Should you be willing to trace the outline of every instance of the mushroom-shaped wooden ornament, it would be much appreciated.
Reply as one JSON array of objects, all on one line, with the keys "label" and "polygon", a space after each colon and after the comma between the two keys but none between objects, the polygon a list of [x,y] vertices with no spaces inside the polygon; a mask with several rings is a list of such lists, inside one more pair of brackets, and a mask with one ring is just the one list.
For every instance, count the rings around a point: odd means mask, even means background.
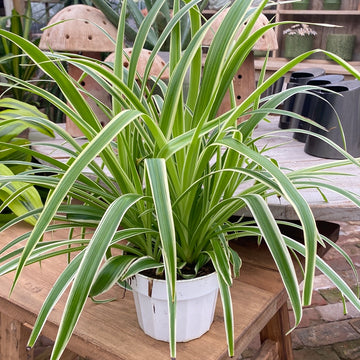
[{"label": "mushroom-shaped wooden ornament", "polygon": [[[253,51],[251,51],[235,75],[233,80],[236,99],[236,104],[238,105],[245,99],[255,90],[256,86],[255,74],[254,57]],[[275,32],[272,28],[264,33],[260,39],[254,44],[253,50],[269,51],[278,49],[278,45]],[[203,44],[204,48],[210,46],[215,34],[225,17],[229,9],[226,9],[216,18],[204,37]],[[268,20],[265,15],[261,14],[258,18],[252,30],[254,32],[268,24]],[[218,114],[224,113],[231,108],[230,95],[226,94],[220,107]],[[238,34],[240,34],[246,23],[239,30]]]},{"label": "mushroom-shaped wooden ornament", "polygon": [[[166,62],[158,55],[155,56],[149,74],[150,76],[159,77],[164,80],[169,78],[169,71],[167,66],[166,68]],[[145,73],[145,69],[149,61],[151,55],[151,51],[146,49],[142,49],[139,58],[136,69],[138,75],[142,78]],[[129,68],[129,60],[132,54],[133,48],[123,48],[123,54],[122,63],[125,68]],[[111,53],[105,60],[105,62],[114,62],[115,53]]]},{"label": "mushroom-shaped wooden ornament", "polygon": [[[39,46],[42,49],[47,50],[62,51],[80,53],[85,56],[97,59],[101,59],[102,53],[110,52],[114,51],[117,30],[107,19],[101,11],[93,7],[86,5],[79,4],[66,7],[52,17],[47,27],[42,34]],[[77,81],[81,78],[81,86],[93,96],[102,102],[108,101],[108,95],[98,83],[94,79],[89,76],[82,78],[83,72],[75,66],[69,64],[68,69],[69,74]],[[103,125],[108,122],[107,118],[94,101],[88,96],[84,95],[99,120]],[[73,136],[83,136],[81,132],[67,117],[66,122],[66,130]]]},{"label": "mushroom-shaped wooden ornament", "polygon": [[[157,54],[156,54],[149,72],[149,77],[146,84],[149,89],[154,85],[153,81],[150,77],[159,78],[165,81],[169,79],[169,70],[167,65],[164,59]],[[137,63],[136,70],[136,80],[140,86],[140,81],[142,81],[145,74],[145,70],[147,65],[150,61],[151,51],[146,49],[142,49]],[[131,57],[133,50],[132,48],[123,48],[122,64],[123,68],[129,68],[129,61]],[[111,53],[105,60],[105,62],[110,63],[114,63],[114,59],[115,53]]]}]

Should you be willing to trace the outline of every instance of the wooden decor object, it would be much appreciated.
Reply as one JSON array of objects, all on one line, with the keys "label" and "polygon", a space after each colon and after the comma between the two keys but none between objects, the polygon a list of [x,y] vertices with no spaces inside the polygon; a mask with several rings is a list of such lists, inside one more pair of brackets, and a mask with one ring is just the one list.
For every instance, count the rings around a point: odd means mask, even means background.
[{"label": "wooden decor object", "polygon": [[[153,62],[149,75],[156,77],[160,76],[161,79],[169,79],[169,71],[164,60],[158,55],[156,55]],[[149,60],[151,54],[151,50],[142,49],[140,55],[136,70],[141,79],[144,75],[146,66]],[[123,51],[123,67],[128,68],[129,66],[129,59],[132,53],[132,48],[124,48]],[[105,60],[105,62],[114,62],[115,53],[111,53]]]},{"label": "wooden decor object", "polygon": [[110,52],[114,51],[115,47],[114,43],[104,34],[104,30],[111,38],[116,39],[117,30],[107,19],[101,11],[91,6],[79,4],[66,7],[54,15],[49,22],[47,27],[42,34],[39,46],[42,49],[50,49],[58,51],[85,52]]},{"label": "wooden decor object", "polygon": [[[109,38],[116,39],[117,29],[107,19],[101,11],[93,7],[80,4],[67,6],[52,17],[47,27],[42,34],[39,46],[42,49],[47,50],[64,51],[78,53],[96,59],[101,59],[101,53],[114,51],[115,47],[114,42]],[[109,103],[108,96],[100,85],[88,75],[80,83],[84,90],[102,102]],[[107,123],[108,119],[93,100],[88,96],[84,94],[84,97],[103,126]],[[70,119],[66,118],[66,129],[73,137],[84,136],[81,132],[73,123]],[[82,71],[68,63],[68,72],[77,82],[82,75]]]},{"label": "wooden decor object", "polygon": [[[254,55],[252,50],[246,59],[235,75],[234,80],[234,87],[236,99],[236,105],[238,105],[252,93],[256,88],[255,78]],[[271,29],[266,32],[263,35],[254,45],[253,50],[262,51],[269,51],[278,49],[278,45],[275,32]],[[217,17],[205,36],[203,42],[203,46],[207,47],[210,46],[216,32],[227,13],[228,9],[226,9]],[[218,111],[218,115],[222,114],[231,109],[231,102],[229,93],[227,93]],[[265,15],[261,14],[257,20],[252,30],[254,32],[268,24],[268,20]],[[238,35],[240,34],[245,25],[239,29]]]}]

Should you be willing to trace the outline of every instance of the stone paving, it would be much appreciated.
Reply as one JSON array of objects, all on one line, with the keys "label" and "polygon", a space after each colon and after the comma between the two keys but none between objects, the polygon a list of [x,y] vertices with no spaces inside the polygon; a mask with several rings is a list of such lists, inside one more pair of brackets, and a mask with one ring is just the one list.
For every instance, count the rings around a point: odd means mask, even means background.
[{"label": "stone paving", "polygon": [[[292,337],[294,353],[294,360],[303,360],[308,359],[315,360],[319,359],[336,360],[360,360],[360,313],[353,307],[348,304],[346,316],[344,312],[340,294],[328,280],[322,275],[317,275],[315,283],[313,303],[311,306],[304,309],[304,319],[298,328],[294,330]],[[360,222],[347,222],[345,223],[340,223],[340,233],[337,244],[349,254],[359,275],[360,273]],[[335,250],[330,249],[324,257],[328,264],[338,271],[351,287],[356,288],[357,282],[353,272],[343,258]]]},{"label": "stone paving", "polygon": [[[304,313],[302,321],[298,327],[292,332],[292,339],[294,360],[360,360],[360,313],[353,307],[348,304],[345,316],[340,294],[326,277],[320,273],[316,275],[313,299],[312,305],[304,309]],[[360,273],[360,222],[345,222],[340,224],[340,233],[337,244],[350,255],[359,275]],[[331,249],[323,256],[324,260],[341,274],[350,286],[355,288],[357,281],[351,268],[337,251]],[[250,359],[255,353],[258,346],[258,340],[254,340],[253,344],[249,348],[242,356],[241,359]],[[290,319],[293,319],[291,308],[289,308]]]}]

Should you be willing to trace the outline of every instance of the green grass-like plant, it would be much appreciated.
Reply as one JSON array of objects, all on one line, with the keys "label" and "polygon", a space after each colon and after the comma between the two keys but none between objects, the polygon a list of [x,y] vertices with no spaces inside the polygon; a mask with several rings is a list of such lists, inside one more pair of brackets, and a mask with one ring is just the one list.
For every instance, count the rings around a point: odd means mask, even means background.
[{"label": "green grass-like plant", "polygon": [[[0,69],[1,73],[8,74],[25,81],[31,81],[36,74],[37,66],[32,62],[30,58],[24,55],[19,47],[14,43],[2,37],[0,43]],[[31,32],[32,16],[30,3],[29,2],[26,8],[26,13],[22,16],[19,15],[16,10],[12,10],[12,16],[4,16],[0,18],[0,29],[6,29],[8,23],[10,24],[9,29],[10,32],[17,34],[30,41],[32,36]],[[30,102],[34,100],[29,92],[16,86],[13,87],[9,86],[7,90],[7,96],[11,95],[14,99]],[[39,43],[39,38],[32,41],[35,45]],[[9,84],[13,82],[8,78]]]},{"label": "green grass-like plant", "polygon": [[[28,345],[33,346],[49,314],[67,287],[71,287],[51,358],[59,359],[67,344],[88,297],[96,297],[118,282],[122,282],[137,273],[149,269],[164,273],[169,289],[170,328],[175,329],[176,277],[194,277],[205,264],[211,262],[218,276],[230,357],[234,354],[234,343],[231,292],[232,279],[239,274],[241,259],[230,247],[231,239],[249,235],[256,236],[266,242],[279,270],[294,311],[296,325],[302,317],[302,306],[311,303],[315,267],[329,277],[351,303],[360,311],[360,303],[357,297],[340,277],[316,255],[316,249],[326,241],[318,232],[312,211],[300,192],[302,188],[329,188],[360,205],[359,196],[329,184],[323,179],[332,167],[352,163],[358,167],[358,161],[342,150],[347,159],[308,170],[284,171],[257,146],[252,130],[271,113],[283,114],[278,105],[297,92],[313,90],[311,86],[296,87],[260,100],[261,94],[296,64],[318,50],[298,56],[265,80],[261,79],[255,91],[238,106],[221,115],[216,114],[236,72],[260,37],[277,24],[269,24],[251,34],[251,29],[266,4],[266,0],[257,8],[250,8],[252,0],[236,0],[231,6],[202,63],[202,40],[216,16],[203,24],[196,0],[188,1],[182,8],[178,0],[173,3],[174,15],[157,40],[143,79],[135,72],[138,59],[152,25],[165,0],[158,0],[144,20],[135,39],[128,69],[122,68],[126,1],[120,16],[114,67],[85,57],[40,51],[35,45],[14,33],[0,30],[0,35],[17,45],[46,74],[57,84],[66,98],[65,102],[35,84],[8,76],[8,80],[16,80],[16,86],[43,98],[68,116],[83,131],[87,146],[81,146],[62,127],[39,116],[23,119],[55,133],[63,140],[63,145],[47,144],[68,153],[69,160],[65,163],[21,145],[18,149],[40,159],[43,165],[15,175],[1,174],[0,186],[18,181],[48,188],[50,192],[44,207],[18,216],[0,229],[4,230],[34,214],[39,217],[20,254],[14,247],[25,237],[20,237],[0,250],[0,275],[15,270],[14,288],[25,265],[50,257],[55,253],[76,253],[50,292],[44,303],[33,330]],[[82,85],[70,78],[63,66],[67,61],[94,78],[112,96],[112,107],[98,103],[111,121],[103,128],[82,95]],[[283,197],[292,205],[301,222],[305,241],[302,245],[283,235],[265,200],[272,195]],[[168,83],[155,79],[156,93],[147,87],[151,60],[170,36],[170,77]],[[44,233],[55,228],[69,229],[70,239],[48,243],[41,241]],[[291,253],[304,257],[304,287],[301,297]],[[192,37],[186,49],[182,50],[180,19],[187,14],[190,19]],[[230,223],[229,218],[246,207],[251,211],[254,221]],[[94,229],[93,235],[76,238],[70,236],[75,228]],[[327,54],[356,77],[360,76],[352,67],[336,56]],[[171,330],[170,357],[176,358],[175,333]],[[121,249],[126,255],[110,262],[113,251]],[[189,76],[188,93],[184,96],[183,85],[187,72]],[[251,116],[239,125],[237,119],[246,114]],[[82,171],[89,168],[93,175],[89,178]],[[238,37],[238,28],[246,22],[246,26]],[[102,159],[102,166],[95,162],[95,158]]]},{"label": "green grass-like plant", "polygon": [[[0,174],[8,176],[29,171],[34,167],[31,154],[22,151],[22,147],[28,147],[31,143],[22,134],[32,128],[48,136],[53,136],[53,133],[46,128],[30,122],[32,117],[47,119],[46,115],[40,112],[36,107],[15,99],[7,97],[0,99],[0,138]],[[3,223],[16,216],[20,216],[26,214],[30,211],[37,209],[42,208],[43,204],[39,193],[36,188],[28,183],[16,182],[1,184],[0,191],[0,222]],[[25,219],[30,225],[35,225],[38,215],[34,215]]]}]

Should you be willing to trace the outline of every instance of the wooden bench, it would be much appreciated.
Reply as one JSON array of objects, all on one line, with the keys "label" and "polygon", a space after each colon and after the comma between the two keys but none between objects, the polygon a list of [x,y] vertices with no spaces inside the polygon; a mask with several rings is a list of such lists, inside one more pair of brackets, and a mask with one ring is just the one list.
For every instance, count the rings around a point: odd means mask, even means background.
[{"label": "wooden bench", "polygon": [[[237,357],[244,351],[255,337],[259,336],[263,345],[256,357],[257,360],[292,360],[291,336],[286,336],[289,326],[287,303],[287,296],[280,277],[266,248],[260,247],[253,241],[248,242],[238,241],[233,243],[243,260],[240,277],[234,280],[232,291],[234,308],[236,352]],[[169,359],[168,343],[154,340],[143,333],[137,323],[132,294],[115,286],[105,297],[110,298],[114,297],[118,300],[104,304],[98,304],[88,301],[67,348],[67,353],[63,355],[63,360],[73,360],[77,354],[90,360],[138,360],[149,356],[153,359],[162,360]],[[33,351],[26,349],[26,342],[42,303],[58,275],[66,265],[66,257],[64,256],[26,267],[10,298],[9,294],[14,273],[0,277],[0,322],[1,326],[0,353],[0,360],[34,360]],[[177,360],[194,360],[205,359],[209,360],[228,359],[221,302],[218,301],[214,322],[209,332],[200,338],[187,343],[177,343]],[[51,314],[41,334],[54,341],[61,317],[61,312],[67,299],[63,296]],[[0,248],[30,228],[25,224],[19,224],[0,235]],[[61,233],[54,233],[51,238],[61,238]]]}]

